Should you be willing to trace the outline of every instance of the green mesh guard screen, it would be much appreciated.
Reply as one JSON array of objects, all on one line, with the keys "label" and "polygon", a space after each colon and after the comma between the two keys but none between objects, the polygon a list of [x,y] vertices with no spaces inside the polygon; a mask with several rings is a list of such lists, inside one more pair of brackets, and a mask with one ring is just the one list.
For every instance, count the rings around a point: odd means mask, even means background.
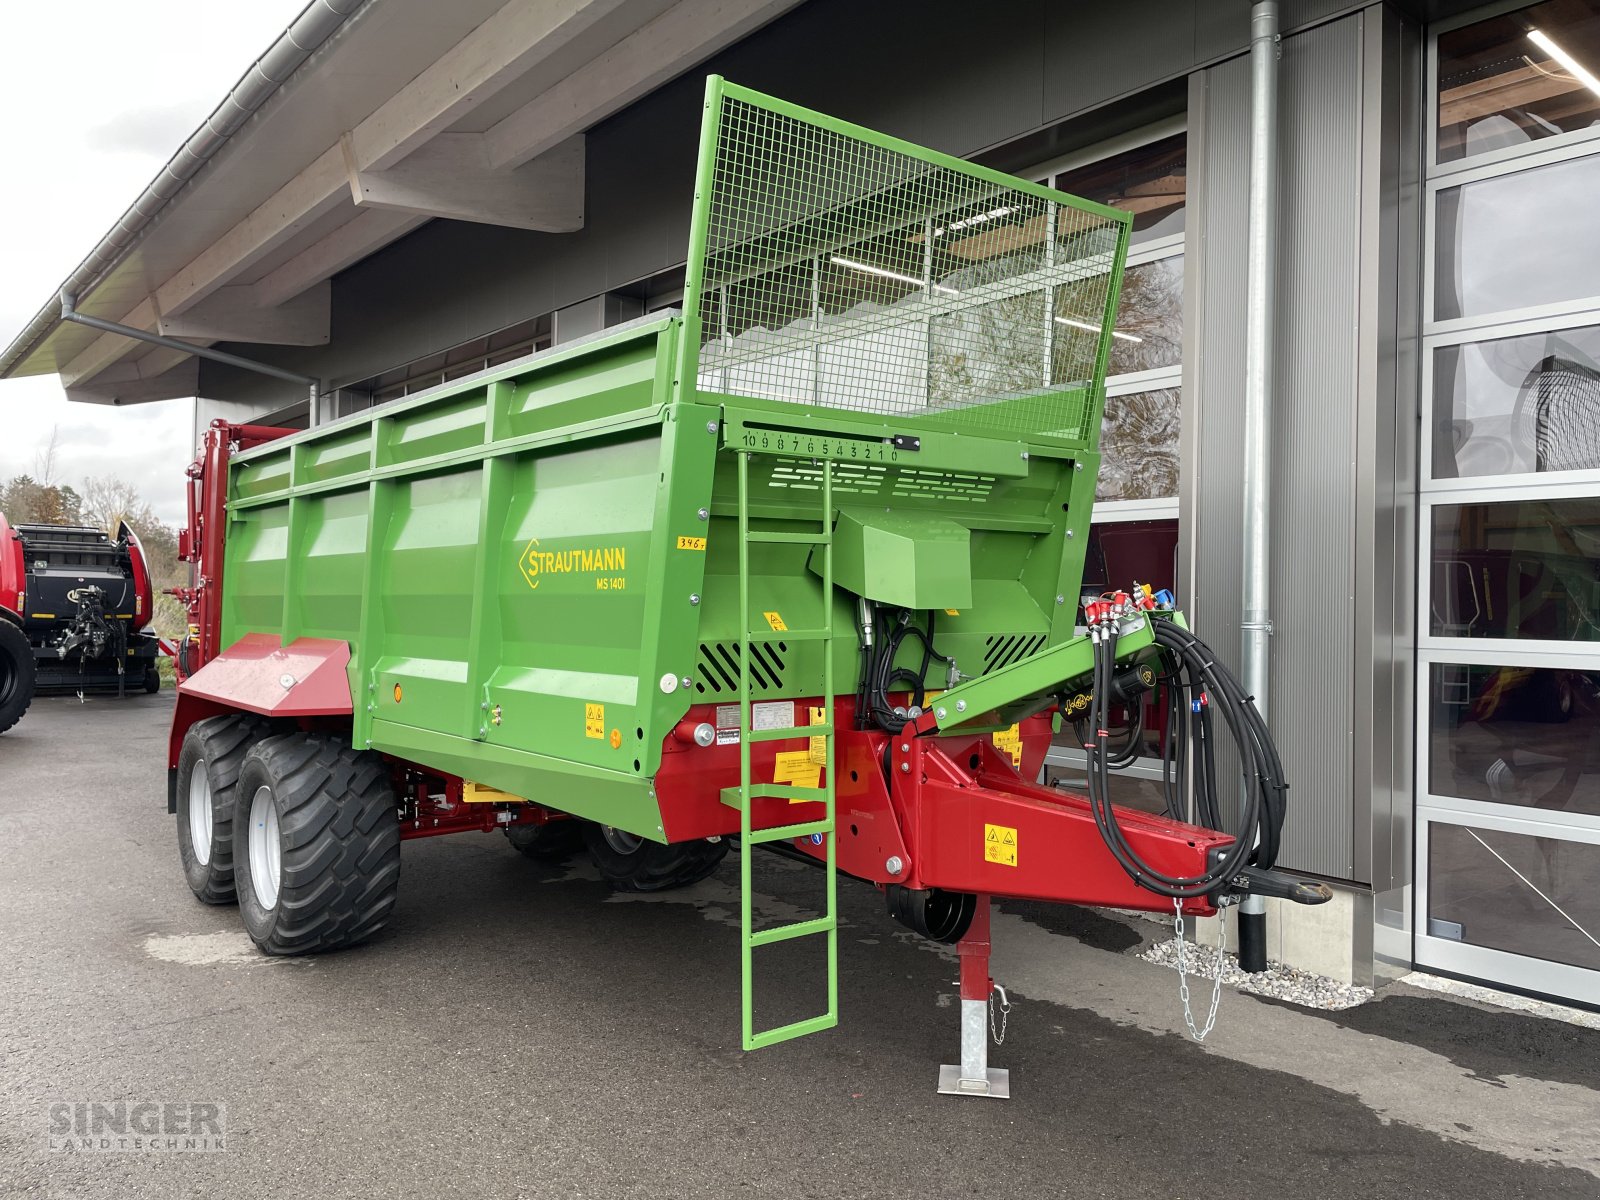
[{"label": "green mesh guard screen", "polygon": [[925,420],[947,426],[1082,436],[1103,379],[1105,347],[1126,245],[1124,214],[1015,180],[713,80],[685,301],[698,320],[698,386],[702,391]]}]

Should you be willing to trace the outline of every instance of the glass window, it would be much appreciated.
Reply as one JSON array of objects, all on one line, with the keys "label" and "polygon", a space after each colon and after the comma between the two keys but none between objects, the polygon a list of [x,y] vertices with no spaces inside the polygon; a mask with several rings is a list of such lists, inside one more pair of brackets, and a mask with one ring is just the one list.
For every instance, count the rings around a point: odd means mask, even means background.
[{"label": "glass window", "polygon": [[1444,504],[1433,507],[1431,632],[1436,636],[1600,641],[1600,498],[1585,497],[1476,504]]},{"label": "glass window", "polygon": [[1133,213],[1135,218],[1131,235],[1131,245],[1184,232],[1186,199],[1187,133],[1180,133],[1057,176],[1054,185],[1057,189]]},{"label": "glass window", "polygon": [[1182,360],[1184,259],[1181,254],[1129,268],[1124,275],[1107,374],[1114,375],[1180,365]]},{"label": "glass window", "polygon": [[1435,795],[1600,816],[1600,672],[1565,669],[1435,663],[1430,668],[1429,692],[1430,792]]},{"label": "glass window", "polygon": [[1096,501],[1137,500],[1170,497],[1178,495],[1179,469],[1180,389],[1175,387],[1111,397],[1106,399],[1101,436],[1102,461],[1097,483]]},{"label": "glass window", "polygon": [[1600,124],[1600,9],[1589,0],[1556,0],[1441,34],[1438,40],[1438,159],[1443,163]]},{"label": "glass window", "polygon": [[1600,845],[1436,822],[1429,825],[1429,934],[1478,946],[1586,968],[1600,969],[1600,889],[1593,885],[1600,876]]},{"label": "glass window", "polygon": [[1600,195],[1600,159],[1600,155],[1573,159],[1443,190],[1438,194],[1435,282],[1436,319],[1444,320],[1600,295],[1600,222],[1595,219],[1596,197]]},{"label": "glass window", "polygon": [[1433,472],[1436,478],[1471,477],[1513,473],[1600,469],[1600,325],[1441,348],[1434,353],[1434,407]]}]

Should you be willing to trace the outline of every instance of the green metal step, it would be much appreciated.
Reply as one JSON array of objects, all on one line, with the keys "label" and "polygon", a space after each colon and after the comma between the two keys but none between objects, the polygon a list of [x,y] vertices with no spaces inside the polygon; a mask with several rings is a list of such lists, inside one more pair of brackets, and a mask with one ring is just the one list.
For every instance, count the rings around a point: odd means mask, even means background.
[{"label": "green metal step", "polygon": [[751,799],[783,799],[799,802],[827,802],[829,790],[819,787],[809,787],[758,782],[746,787],[722,788],[721,795],[722,804],[746,812],[745,799],[747,792]]},{"label": "green metal step", "polygon": [[806,837],[816,834],[830,835],[833,831],[831,818],[767,828],[752,832],[745,840],[744,844],[757,845]]},{"label": "green metal step", "polygon": [[757,743],[814,736],[831,736],[834,732],[834,726],[830,723],[819,725],[752,730],[749,736],[752,741]]},{"label": "green metal step", "polygon": [[828,1013],[757,1033],[746,1038],[744,1047],[748,1050],[760,1049],[771,1045],[835,1027],[838,1023],[836,1007],[831,1000]]},{"label": "green metal step", "polygon": [[831,532],[821,530],[814,532],[753,531],[745,534],[743,540],[751,543],[831,545],[833,540]]},{"label": "green metal step", "polygon": [[831,931],[836,928],[836,921],[831,916],[788,924],[755,932],[751,936],[752,946],[761,946]]}]

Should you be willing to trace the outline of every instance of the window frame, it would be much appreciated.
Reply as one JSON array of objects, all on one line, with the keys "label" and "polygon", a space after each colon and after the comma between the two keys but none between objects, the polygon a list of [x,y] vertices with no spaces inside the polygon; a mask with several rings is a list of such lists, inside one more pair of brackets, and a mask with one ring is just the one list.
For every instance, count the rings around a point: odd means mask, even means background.
[{"label": "window frame", "polygon": [[[1489,169],[1502,166],[1555,146],[1565,147],[1600,141],[1600,126],[1565,132],[1530,142],[1523,146],[1505,147],[1444,162],[1438,159],[1438,100],[1439,36],[1487,20],[1536,7],[1539,0],[1500,0],[1457,16],[1430,24],[1426,41],[1425,82],[1427,118],[1425,125],[1424,165],[1429,179],[1440,179],[1458,174],[1466,174],[1479,167]],[[1583,153],[1594,152],[1595,147],[1589,146]]]},{"label": "window frame", "polygon": [[1594,997],[1600,974],[1594,970],[1472,945],[1429,932],[1431,825],[1447,823],[1600,845],[1600,815],[1561,812],[1441,795],[1432,791],[1431,682],[1435,665],[1504,666],[1586,671],[1600,671],[1600,643],[1538,639],[1449,637],[1432,633],[1434,509],[1445,506],[1600,496],[1600,469],[1434,478],[1436,351],[1443,348],[1600,325],[1600,276],[1593,296],[1442,320],[1435,320],[1439,193],[1465,184],[1515,175],[1556,163],[1600,155],[1600,128],[1577,130],[1444,163],[1438,161],[1438,38],[1456,29],[1535,6],[1526,0],[1504,0],[1429,27],[1426,42],[1424,171],[1421,279],[1420,421],[1415,543],[1417,572],[1412,723],[1415,812],[1411,917],[1412,958],[1419,966],[1504,982],[1558,996]]}]

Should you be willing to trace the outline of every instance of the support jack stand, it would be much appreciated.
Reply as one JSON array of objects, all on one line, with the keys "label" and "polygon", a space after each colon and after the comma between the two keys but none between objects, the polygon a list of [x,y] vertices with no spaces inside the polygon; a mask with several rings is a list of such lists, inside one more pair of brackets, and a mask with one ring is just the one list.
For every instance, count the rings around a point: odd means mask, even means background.
[{"label": "support jack stand", "polygon": [[957,945],[960,958],[961,1057],[959,1065],[940,1065],[938,1091],[942,1094],[996,1098],[1010,1098],[1008,1070],[987,1067],[987,1054],[989,1034],[989,999],[993,984],[989,973],[990,939],[990,896],[977,896],[975,915],[968,930]]}]

